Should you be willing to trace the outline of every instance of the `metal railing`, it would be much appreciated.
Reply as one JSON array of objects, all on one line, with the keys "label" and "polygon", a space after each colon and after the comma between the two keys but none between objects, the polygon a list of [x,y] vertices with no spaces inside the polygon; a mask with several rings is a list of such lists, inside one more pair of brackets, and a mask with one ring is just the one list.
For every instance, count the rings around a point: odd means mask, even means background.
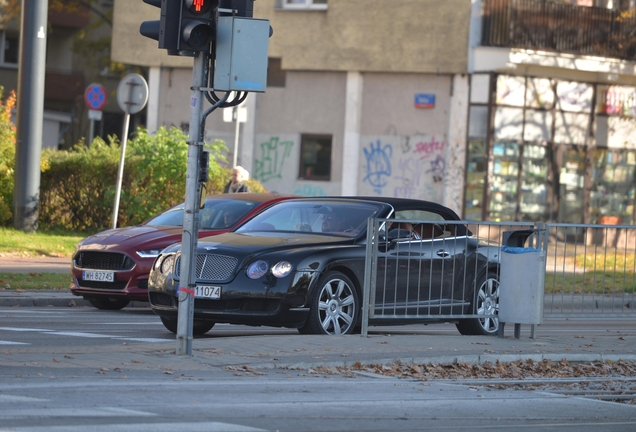
[{"label": "metal railing", "polygon": [[[449,221],[429,221],[370,219],[367,234],[367,246],[362,307],[362,335],[367,336],[368,326],[399,322],[404,323],[459,321],[470,319],[497,319],[499,308],[498,300],[489,308],[480,303],[479,284],[485,272],[493,271],[499,279],[502,246],[531,247],[545,251],[545,272],[543,298],[543,317],[615,317],[636,315],[636,226],[627,225],[613,226],[553,223]],[[391,237],[385,228],[388,222],[395,224],[408,224],[419,229],[419,238]],[[521,241],[511,242],[510,231],[535,231],[525,246],[525,236],[521,236]],[[422,228],[433,225],[441,227],[436,231]],[[470,233],[462,232],[467,227]]]},{"label": "metal railing", "polygon": [[614,226],[546,223],[547,235],[545,248],[547,252],[544,306],[544,315],[554,317],[615,317],[629,315],[633,317],[636,313],[636,227],[631,225],[618,225]]},{"label": "metal railing", "polygon": [[[466,221],[430,221],[371,219],[369,223],[362,308],[362,333],[365,337],[370,320],[376,325],[393,321],[453,321],[469,319],[496,319],[496,303],[489,307],[480,307],[478,298],[479,284],[489,271],[499,274],[500,246],[505,240],[504,236],[507,231],[533,229],[535,224],[524,222],[510,222],[506,223]],[[392,240],[385,227],[388,222],[395,224],[411,224],[418,233],[419,239],[401,237]],[[439,226],[436,231],[430,226]],[[465,233],[467,227],[471,232]]]},{"label": "metal railing", "polygon": [[537,49],[631,60],[636,59],[636,13],[625,12],[597,7],[587,7],[542,0],[483,0],[483,20],[481,45],[486,46]]}]

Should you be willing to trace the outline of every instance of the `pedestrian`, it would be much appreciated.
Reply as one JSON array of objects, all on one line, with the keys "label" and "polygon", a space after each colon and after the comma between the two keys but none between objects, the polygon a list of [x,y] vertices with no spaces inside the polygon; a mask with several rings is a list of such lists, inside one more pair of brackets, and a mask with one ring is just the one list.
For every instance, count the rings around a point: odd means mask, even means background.
[{"label": "pedestrian", "polygon": [[232,171],[232,180],[226,184],[223,193],[235,193],[252,192],[250,187],[244,182],[249,179],[249,174],[247,170],[240,166],[235,166]]}]

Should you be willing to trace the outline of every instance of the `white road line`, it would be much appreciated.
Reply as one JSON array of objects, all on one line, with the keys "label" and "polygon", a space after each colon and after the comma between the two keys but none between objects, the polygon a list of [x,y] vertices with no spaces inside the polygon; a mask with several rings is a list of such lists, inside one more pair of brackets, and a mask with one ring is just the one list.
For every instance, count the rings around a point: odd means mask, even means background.
[{"label": "white road line", "polygon": [[33,397],[18,396],[4,395],[0,394],[0,403],[5,402],[49,402],[50,400],[51,399],[31,398]]},{"label": "white road line", "polygon": [[[152,338],[145,338],[129,337],[113,335],[82,332],[73,332],[57,331],[41,329],[24,328],[4,327],[0,327],[0,330],[20,332],[36,332],[43,333],[47,335],[54,335],[89,338],[96,338],[131,341],[146,342],[169,342],[174,341],[174,339]],[[0,345],[21,344],[29,345],[31,344],[25,343],[4,341],[0,341]]]},{"label": "white road line", "polygon": [[51,334],[65,336],[81,337],[90,338],[118,338],[118,336],[91,333],[79,332],[74,332],[54,331],[49,331],[45,334],[49,335]]},{"label": "white road line", "polygon": [[[66,408],[45,408],[23,409],[13,409],[7,412],[0,412],[0,419],[16,419],[40,417],[58,417],[62,418],[67,417],[112,417],[116,416],[155,417],[157,414],[150,412],[111,407],[83,408],[77,408],[70,407]],[[13,429],[17,431],[22,429]],[[84,426],[85,430],[89,430]]]}]

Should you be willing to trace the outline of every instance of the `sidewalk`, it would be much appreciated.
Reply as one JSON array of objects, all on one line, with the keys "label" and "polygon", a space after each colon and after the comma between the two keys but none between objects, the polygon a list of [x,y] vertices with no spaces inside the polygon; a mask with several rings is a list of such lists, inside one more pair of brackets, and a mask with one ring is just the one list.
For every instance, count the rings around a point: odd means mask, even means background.
[{"label": "sidewalk", "polygon": [[47,273],[70,273],[71,259],[64,257],[60,258],[56,257],[26,257],[0,256],[0,272],[17,273],[28,273],[32,272]]}]

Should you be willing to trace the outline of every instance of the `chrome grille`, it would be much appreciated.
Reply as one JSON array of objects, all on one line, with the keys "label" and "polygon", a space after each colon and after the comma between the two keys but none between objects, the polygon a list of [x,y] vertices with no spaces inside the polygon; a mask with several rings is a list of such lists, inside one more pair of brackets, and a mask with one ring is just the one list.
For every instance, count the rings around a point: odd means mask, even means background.
[{"label": "chrome grille", "polygon": [[[239,261],[233,257],[213,254],[197,254],[196,271],[196,280],[217,281],[224,281],[230,279]],[[176,277],[180,277],[181,257],[177,259],[175,271]]]},{"label": "chrome grille", "polygon": [[77,267],[81,268],[103,270],[129,270],[133,268],[135,264],[133,260],[126,255],[121,253],[88,251],[79,252],[74,256],[74,260]]}]

